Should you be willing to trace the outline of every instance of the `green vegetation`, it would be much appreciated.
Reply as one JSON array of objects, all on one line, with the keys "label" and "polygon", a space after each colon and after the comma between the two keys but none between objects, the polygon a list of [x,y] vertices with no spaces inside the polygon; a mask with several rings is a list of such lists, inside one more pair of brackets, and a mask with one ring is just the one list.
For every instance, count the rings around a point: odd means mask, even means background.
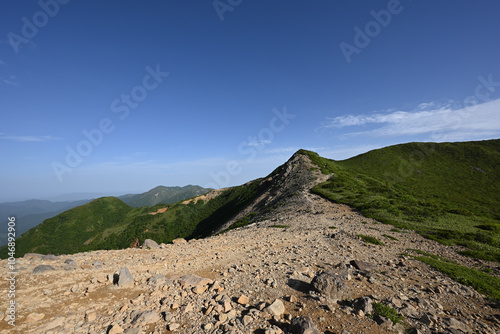
[{"label": "green vegetation", "polygon": [[335,226],[331,226],[328,228],[333,229],[337,229],[337,227]]},{"label": "green vegetation", "polygon": [[248,225],[252,222],[252,218],[253,218],[259,214],[257,212],[253,212],[248,215],[244,217],[239,219],[232,224],[226,230],[222,231],[225,232],[229,230],[238,228],[243,227]]},{"label": "green vegetation", "polygon": [[384,234],[383,235],[383,236],[390,239],[395,241],[399,241],[400,240],[390,235]]},{"label": "green vegetation", "polygon": [[206,193],[213,189],[204,188],[193,185],[189,185],[182,187],[171,187],[159,186],[141,194],[133,194],[120,196],[119,199],[131,206],[134,207],[153,206],[161,203],[164,204],[171,204],[191,198],[192,198]]},{"label": "green vegetation", "polygon": [[359,234],[358,237],[359,237],[364,241],[372,244],[385,246],[385,244],[374,237],[370,236],[366,236],[366,235]]},{"label": "green vegetation", "polygon": [[349,205],[360,211],[363,215],[394,226],[399,229],[412,229],[427,237],[449,245],[457,244],[468,248],[462,254],[481,259],[500,262],[500,194],[498,190],[500,183],[500,139],[474,142],[452,143],[411,143],[392,146],[376,150],[342,161],[336,161],[323,158],[313,152],[304,151],[324,174],[333,174],[327,181],[313,188],[312,191],[332,201]]},{"label": "green vegetation", "polygon": [[500,302],[500,279],[485,272],[465,267],[447,259],[418,250],[410,250],[412,251],[422,255],[423,256],[412,256],[415,258],[427,264],[458,282],[473,288],[477,291],[486,295],[494,299],[498,302]]},{"label": "green vegetation", "polygon": [[399,315],[396,310],[390,307],[378,302],[374,302],[376,303],[373,303],[373,312],[372,314],[368,316],[373,319],[377,316],[382,316],[387,318],[393,322],[394,324],[399,323],[401,323],[404,318],[402,317],[404,316]]},{"label": "green vegetation", "polygon": [[[259,179],[244,185],[227,189],[215,198],[207,202],[201,201],[184,204],[180,202],[170,205],[165,213],[150,214],[166,206],[162,203],[152,207],[133,208],[117,198],[111,197],[100,198],[86,204],[64,212],[52,218],[46,220],[41,224],[25,233],[16,240],[16,257],[22,256],[26,253],[31,252],[46,254],[69,254],[86,251],[102,249],[121,249],[129,247],[137,238],[141,244],[145,239],[149,238],[161,243],[167,243],[176,238],[182,237],[187,239],[205,237],[231,219],[270,185]],[[0,258],[6,258],[7,254],[6,247],[1,247],[0,252]],[[249,219],[254,215],[250,214]]]}]

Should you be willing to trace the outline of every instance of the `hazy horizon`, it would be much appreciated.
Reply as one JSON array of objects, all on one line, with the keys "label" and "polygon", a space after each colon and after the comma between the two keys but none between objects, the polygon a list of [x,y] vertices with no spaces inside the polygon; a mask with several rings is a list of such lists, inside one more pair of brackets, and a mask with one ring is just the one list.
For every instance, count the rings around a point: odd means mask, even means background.
[{"label": "hazy horizon", "polygon": [[44,0],[7,3],[1,13],[0,91],[2,110],[0,117],[0,153],[4,159],[0,169],[0,202],[52,197],[75,193],[99,193],[108,195],[144,192],[159,185],[180,186],[191,184],[214,188],[238,185],[268,174],[300,148],[314,151],[327,158],[341,160],[378,148],[406,142],[453,142],[500,138],[500,47],[494,31],[500,31],[499,3],[479,4],[465,1],[432,2],[401,0],[342,2],[313,1],[308,3],[279,1],[271,3],[260,1],[206,2],[70,1]]}]

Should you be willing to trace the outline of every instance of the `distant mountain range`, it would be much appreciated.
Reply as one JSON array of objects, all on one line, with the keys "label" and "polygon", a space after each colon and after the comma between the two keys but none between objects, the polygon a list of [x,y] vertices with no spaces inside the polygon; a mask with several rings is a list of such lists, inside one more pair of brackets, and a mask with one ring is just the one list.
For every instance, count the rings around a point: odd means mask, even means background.
[{"label": "distant mountain range", "polygon": [[[55,216],[63,212],[85,204],[93,200],[96,197],[89,197],[89,199],[83,199],[72,201],[60,201],[38,200],[36,199],[23,201],[0,203],[0,217],[7,217],[16,216],[16,232],[18,236],[35,227],[47,219]],[[170,204],[206,193],[211,190],[199,186],[189,185],[184,187],[180,187],[176,186],[172,187],[159,186],[154,188],[147,192],[139,194],[129,194],[118,197],[132,207],[153,206],[160,203],[165,204]],[[71,194],[67,196],[59,196],[60,199],[76,198],[80,198],[85,194]],[[6,245],[6,233],[0,233],[0,246]],[[97,194],[86,194],[92,196]]]},{"label": "distant mountain range", "polygon": [[[160,186],[144,194],[101,198],[61,213],[18,237],[16,255],[21,256],[28,252],[66,254],[92,250],[128,248],[137,238],[141,243],[148,238],[165,244],[180,236],[187,239],[204,237],[264,220],[281,220],[288,210],[293,210],[293,201],[309,202],[310,192],[315,193],[333,202],[347,204],[366,216],[402,229],[412,229],[427,237],[449,245],[460,245],[462,254],[481,259],[500,262],[500,139],[483,141],[454,143],[411,143],[392,146],[376,150],[342,161],[326,159],[311,151],[299,150],[284,164],[278,167],[268,176],[248,182],[244,185],[202,193],[207,190],[192,186],[167,190]],[[182,189],[186,190],[184,198],[198,196],[186,201],[180,200],[169,205],[161,204],[161,199],[178,200]],[[0,248],[0,257],[5,257],[5,248]]]}]

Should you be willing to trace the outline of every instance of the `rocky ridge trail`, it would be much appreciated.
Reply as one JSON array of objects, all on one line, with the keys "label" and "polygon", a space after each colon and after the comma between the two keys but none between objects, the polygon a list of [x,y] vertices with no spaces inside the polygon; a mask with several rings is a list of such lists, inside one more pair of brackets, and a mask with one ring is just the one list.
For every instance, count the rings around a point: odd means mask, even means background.
[{"label": "rocky ridge trail", "polygon": [[[320,333],[404,333],[404,327],[383,319],[379,323],[366,316],[373,302],[385,302],[403,315],[405,324],[423,333],[496,333],[500,327],[497,311],[489,307],[484,297],[470,288],[453,281],[412,258],[401,255],[407,248],[417,248],[434,253],[451,252],[447,248],[413,233],[390,233],[391,226],[379,224],[352,211],[349,207],[333,204],[319,197],[308,194],[308,208],[281,209],[274,221],[268,220],[209,238],[160,246],[156,248],[90,252],[64,256],[41,256],[33,254],[18,260],[17,292],[18,314],[16,332],[23,333],[267,333],[305,332],[297,324],[309,318]],[[310,284],[318,274],[325,271],[344,276],[347,303],[324,291],[320,293]],[[131,284],[119,286],[115,274],[127,267],[133,280]],[[377,246],[364,243],[356,234],[371,235],[385,242],[387,246]],[[33,275],[33,270],[42,264],[56,269]],[[6,322],[1,322],[1,333],[13,332]],[[395,235],[399,241],[383,238],[383,234]],[[358,263],[371,264],[362,270],[355,268]],[[367,300],[358,307],[354,301],[363,297]],[[6,274],[6,263],[2,260],[2,277]],[[7,308],[6,301],[2,300],[2,311]],[[279,223],[290,227],[271,227]],[[5,280],[0,287],[5,292]]]},{"label": "rocky ridge trail", "polygon": [[[325,179],[303,155],[296,155],[275,175],[261,181],[271,184],[268,190],[252,203],[234,221],[252,212],[258,212],[255,223],[204,239],[186,241],[181,238],[168,245],[148,241],[142,249],[99,251],[60,256],[29,254],[17,260],[16,293],[17,315],[15,330],[5,321],[0,322],[0,333],[265,333],[351,333],[500,333],[500,318],[498,310],[492,308],[485,297],[472,289],[456,282],[409,256],[403,255],[409,249],[418,249],[448,258],[468,266],[475,266],[475,260],[460,256],[453,249],[424,238],[413,232],[402,233],[391,231],[392,227],[364,217],[345,205],[334,204],[308,191],[312,186]],[[403,317],[402,323],[396,324],[384,317],[369,317],[378,303],[390,306]],[[385,246],[369,244],[360,239],[359,234],[372,236],[384,242]],[[7,298],[0,298],[0,318],[6,318]],[[2,259],[0,271],[3,278],[7,275],[7,261]],[[7,291],[7,280],[1,280],[0,291]]]}]

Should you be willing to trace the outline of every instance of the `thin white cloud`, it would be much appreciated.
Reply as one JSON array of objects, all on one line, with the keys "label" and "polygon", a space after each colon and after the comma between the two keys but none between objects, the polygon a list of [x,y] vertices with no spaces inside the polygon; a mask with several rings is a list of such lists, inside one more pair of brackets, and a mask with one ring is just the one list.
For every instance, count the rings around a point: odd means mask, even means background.
[{"label": "thin white cloud", "polygon": [[422,104],[414,111],[392,111],[370,115],[349,115],[331,118],[324,124],[322,128],[335,129],[369,127],[371,130],[366,130],[343,133],[342,136],[349,137],[356,136],[389,137],[426,135],[429,139],[438,141],[447,140],[469,140],[494,137],[500,135],[500,98],[468,108],[453,109],[450,105],[436,108],[434,103]]},{"label": "thin white cloud", "polygon": [[8,135],[1,133],[0,134],[0,139],[5,140],[20,142],[42,142],[56,140],[61,140],[62,138],[51,136],[40,136],[30,135],[24,136]]},{"label": "thin white cloud", "polygon": [[0,82],[2,82],[4,84],[17,87],[20,85],[18,84],[20,83],[16,82],[17,78],[16,76],[10,75],[8,78],[0,77]]},{"label": "thin white cloud", "polygon": [[267,145],[271,143],[271,141],[269,140],[254,140],[247,143],[247,146],[251,146],[254,147]]}]

